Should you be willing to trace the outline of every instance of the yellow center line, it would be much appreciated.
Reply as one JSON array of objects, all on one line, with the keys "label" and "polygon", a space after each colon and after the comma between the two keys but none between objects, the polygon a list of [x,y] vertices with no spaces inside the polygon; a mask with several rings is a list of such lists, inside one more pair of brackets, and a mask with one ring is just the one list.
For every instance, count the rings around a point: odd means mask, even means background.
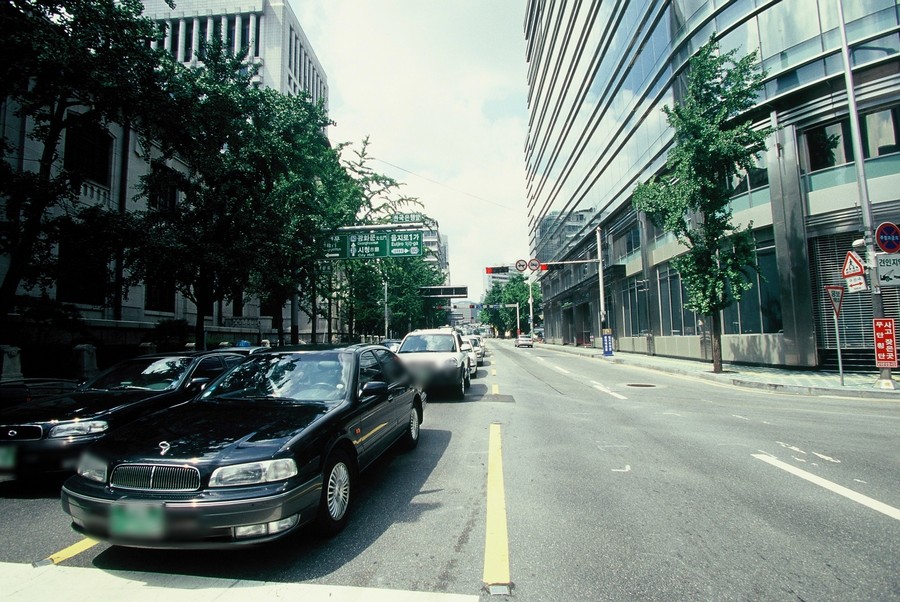
[{"label": "yellow center line", "polygon": [[502,586],[510,584],[508,539],[503,476],[500,424],[490,424],[487,487],[487,500],[486,529],[483,582],[489,586]]},{"label": "yellow center line", "polygon": [[33,566],[43,566],[49,564],[58,564],[98,544],[99,542],[90,538],[86,538],[54,554],[43,560],[33,563]]},{"label": "yellow center line", "polygon": [[491,387],[492,387],[491,391],[492,395],[499,395],[499,385],[497,384],[492,384]]}]

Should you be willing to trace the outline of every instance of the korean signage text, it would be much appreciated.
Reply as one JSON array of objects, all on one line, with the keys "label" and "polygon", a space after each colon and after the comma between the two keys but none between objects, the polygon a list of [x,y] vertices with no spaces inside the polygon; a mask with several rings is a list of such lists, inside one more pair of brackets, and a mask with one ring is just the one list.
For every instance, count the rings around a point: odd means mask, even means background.
[{"label": "korean signage text", "polygon": [[894,318],[877,318],[873,320],[876,367],[881,368],[897,368],[898,364],[895,322]]}]

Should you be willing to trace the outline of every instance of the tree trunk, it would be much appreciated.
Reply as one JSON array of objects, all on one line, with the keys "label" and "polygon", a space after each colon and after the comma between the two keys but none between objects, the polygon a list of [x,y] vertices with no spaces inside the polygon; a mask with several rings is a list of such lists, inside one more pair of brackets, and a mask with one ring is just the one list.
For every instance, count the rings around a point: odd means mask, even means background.
[{"label": "tree trunk", "polygon": [[722,373],[722,353],[721,342],[722,320],[720,311],[714,311],[712,314],[711,345],[712,358],[713,362],[713,372],[717,374]]},{"label": "tree trunk", "polygon": [[206,350],[205,327],[205,317],[204,312],[201,308],[201,304],[197,304],[197,313],[194,330],[195,342],[195,350],[201,351]]},{"label": "tree trunk", "polygon": [[317,287],[316,285],[317,273],[313,269],[310,280],[310,295],[311,313],[310,317],[311,331],[311,343],[316,344],[318,340],[317,324],[318,320]]}]

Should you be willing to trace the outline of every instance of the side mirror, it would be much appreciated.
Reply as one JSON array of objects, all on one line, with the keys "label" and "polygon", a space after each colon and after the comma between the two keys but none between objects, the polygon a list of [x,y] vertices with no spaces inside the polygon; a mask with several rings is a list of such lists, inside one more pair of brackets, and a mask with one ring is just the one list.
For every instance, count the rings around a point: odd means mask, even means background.
[{"label": "side mirror", "polygon": [[370,381],[362,387],[360,395],[362,397],[382,397],[387,395],[388,391],[388,387],[387,383],[380,381]]},{"label": "side mirror", "polygon": [[472,350],[473,349],[471,345],[467,343],[465,343],[461,346],[461,350],[467,352]]},{"label": "side mirror", "polygon": [[187,387],[187,390],[193,392],[198,392],[202,391],[211,379],[207,377],[195,377],[197,378],[192,378]]}]

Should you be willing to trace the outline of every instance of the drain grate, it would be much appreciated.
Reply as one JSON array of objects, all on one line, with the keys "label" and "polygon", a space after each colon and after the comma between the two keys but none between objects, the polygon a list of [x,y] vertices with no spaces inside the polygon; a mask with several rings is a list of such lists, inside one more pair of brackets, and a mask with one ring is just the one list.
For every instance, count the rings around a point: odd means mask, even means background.
[{"label": "drain grate", "polygon": [[641,388],[654,388],[658,385],[643,383],[630,383],[625,385],[628,387]]}]

